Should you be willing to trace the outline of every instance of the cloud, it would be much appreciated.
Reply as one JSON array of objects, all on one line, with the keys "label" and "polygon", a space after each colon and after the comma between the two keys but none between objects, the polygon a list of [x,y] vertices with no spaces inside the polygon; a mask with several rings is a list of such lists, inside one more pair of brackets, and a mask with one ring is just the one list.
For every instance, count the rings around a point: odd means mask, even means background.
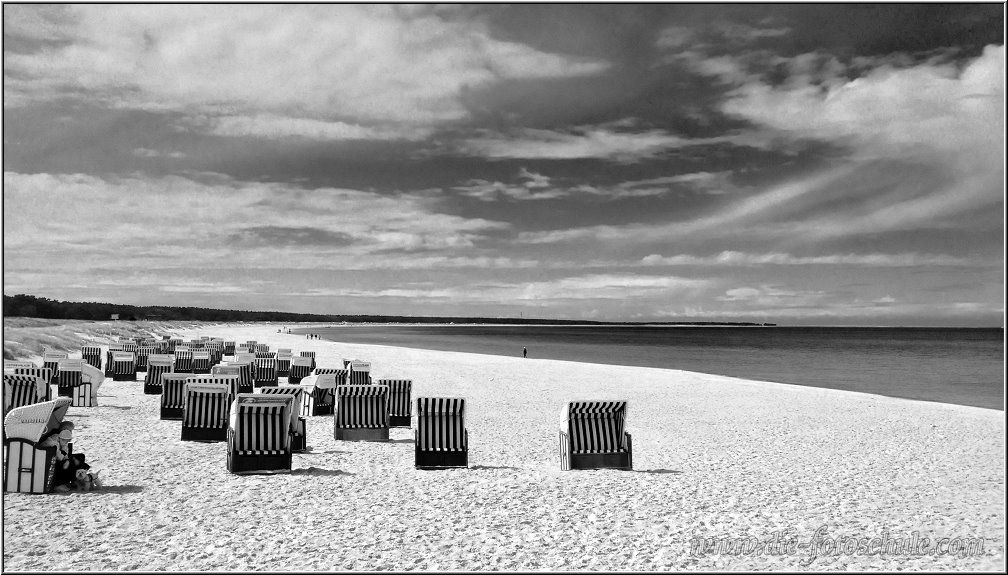
[{"label": "cloud", "polygon": [[[247,136],[274,139],[296,138],[322,141],[359,140],[422,140],[431,134],[432,129],[422,126],[400,126],[393,124],[386,127],[376,126],[369,126],[353,123],[281,116],[265,114],[259,114],[251,116],[223,116],[209,120],[207,132],[224,136]],[[201,123],[190,122],[196,126]]]},{"label": "cloud", "polygon": [[308,226],[255,226],[240,229],[230,234],[227,239],[228,244],[243,246],[267,246],[276,247],[299,246],[345,246],[353,243],[353,237],[344,233]]},{"label": "cloud", "polygon": [[295,135],[324,138],[374,136],[373,123],[423,127],[462,119],[468,114],[460,99],[461,91],[511,79],[554,78],[595,75],[609,68],[606,62],[538,51],[529,46],[492,37],[486,24],[436,9],[373,5],[70,5],[53,8],[22,5],[5,10],[5,35],[24,39],[34,50],[5,53],[5,107],[48,99],[73,98],[131,108],[177,111],[223,117],[215,130],[284,137]]},{"label": "cloud", "polygon": [[901,253],[895,254],[876,253],[866,254],[834,254],[814,256],[795,256],[786,253],[776,252],[756,254],[734,251],[723,251],[716,255],[710,256],[696,256],[687,254],[672,256],[662,256],[658,254],[651,254],[641,259],[640,263],[646,266],[667,266],[688,265],[711,266],[760,266],[769,265],[794,266],[825,265],[867,267],[932,267],[936,266],[967,267],[986,265],[993,265],[994,262],[983,262],[975,259],[936,254]]},{"label": "cloud", "polygon": [[698,172],[623,182],[611,185],[593,185],[582,183],[567,185],[553,184],[553,179],[539,174],[533,174],[522,168],[516,183],[474,179],[449,189],[459,194],[489,202],[505,199],[514,200],[550,200],[573,197],[594,197],[604,200],[617,200],[626,198],[660,196],[675,193],[705,194],[718,195],[734,189],[728,172]]},{"label": "cloud", "polygon": [[141,147],[133,150],[133,154],[138,157],[149,158],[172,158],[176,159],[185,158],[186,154],[176,151],[163,151],[150,149]]}]

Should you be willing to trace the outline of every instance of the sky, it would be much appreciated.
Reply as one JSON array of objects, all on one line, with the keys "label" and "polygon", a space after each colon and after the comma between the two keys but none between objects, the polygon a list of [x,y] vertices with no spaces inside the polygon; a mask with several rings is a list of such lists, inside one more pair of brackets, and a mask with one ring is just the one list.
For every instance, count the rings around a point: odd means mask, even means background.
[{"label": "sky", "polygon": [[644,5],[14,5],[3,5],[3,286],[5,295],[23,293],[63,300],[340,314],[511,317],[630,321],[754,321],[793,325],[1004,326],[1005,96],[1004,8],[1002,4]]}]

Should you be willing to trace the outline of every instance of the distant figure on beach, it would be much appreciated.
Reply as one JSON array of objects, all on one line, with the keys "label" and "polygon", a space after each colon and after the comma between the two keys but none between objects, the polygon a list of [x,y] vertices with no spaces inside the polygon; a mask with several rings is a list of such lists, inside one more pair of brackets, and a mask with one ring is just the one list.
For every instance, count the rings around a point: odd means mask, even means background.
[{"label": "distant figure on beach", "polygon": [[527,347],[523,347],[523,358],[527,358]]}]

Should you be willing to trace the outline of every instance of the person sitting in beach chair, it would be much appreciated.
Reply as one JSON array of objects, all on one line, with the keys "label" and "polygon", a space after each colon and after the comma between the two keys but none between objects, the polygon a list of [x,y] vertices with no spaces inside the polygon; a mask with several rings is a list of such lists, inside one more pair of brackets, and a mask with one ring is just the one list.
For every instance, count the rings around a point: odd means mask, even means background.
[{"label": "person sitting in beach chair", "polygon": [[4,491],[39,494],[52,492],[58,460],[66,460],[73,448],[68,446],[65,452],[61,449],[62,443],[47,439],[60,433],[65,415],[71,404],[71,398],[59,397],[54,400],[19,407],[11,410],[4,418],[4,440],[6,455],[4,466]]},{"label": "person sitting in beach chair", "polygon": [[380,379],[376,381],[376,385],[385,385],[389,387],[389,427],[411,427],[411,409],[412,405],[411,396],[412,380],[406,379]]},{"label": "person sitting in beach chair", "polygon": [[421,469],[432,469],[468,466],[468,434],[465,424],[465,398],[419,397],[417,401],[417,428],[415,432],[415,467]]},{"label": "person sitting in beach chair", "polygon": [[12,409],[46,401],[48,382],[40,376],[9,373],[4,372],[3,377],[4,394],[3,399],[3,411],[5,415]]},{"label": "person sitting in beach chair", "polygon": [[292,458],[291,443],[291,425],[294,397],[286,394],[273,395],[261,394],[240,394],[231,405],[229,416],[227,466],[229,471],[236,474],[259,473],[290,473]]},{"label": "person sitting in beach chair", "polygon": [[162,386],[161,379],[164,374],[173,373],[174,367],[174,355],[168,354],[151,354],[147,360],[148,366],[144,381],[144,394],[155,395],[160,395],[162,392]]},{"label": "person sitting in beach chair", "polygon": [[601,469],[606,468],[632,470],[632,444],[630,434],[625,431],[627,401],[576,401],[565,404],[561,413],[560,444],[561,470],[584,469]]},{"label": "person sitting in beach chair", "polygon": [[306,441],[307,433],[307,423],[306,416],[309,409],[307,398],[308,395],[301,386],[296,386],[284,385],[286,386],[266,387],[259,388],[259,393],[269,395],[289,395],[294,396],[292,420],[292,440],[291,448],[293,452],[303,452],[307,450],[307,445]]},{"label": "person sitting in beach chair", "polygon": [[334,436],[336,440],[357,441],[389,441],[388,406],[388,387],[377,385],[341,385],[336,388],[334,423]]},{"label": "person sitting in beach chair", "polygon": [[297,384],[305,377],[311,374],[314,368],[314,359],[310,357],[301,356],[297,357],[292,357],[287,381],[291,384]]},{"label": "person sitting in beach chair", "polygon": [[[182,441],[225,441],[227,437],[227,424],[231,393],[229,385],[213,376],[187,377],[184,387],[184,398],[181,437]],[[238,378],[232,378],[236,389]]]},{"label": "person sitting in beach chair", "polygon": [[161,374],[161,383],[162,389],[161,396],[160,419],[165,420],[181,420],[184,412],[185,398],[185,385],[188,378],[192,377],[192,373],[183,373],[173,372]]}]

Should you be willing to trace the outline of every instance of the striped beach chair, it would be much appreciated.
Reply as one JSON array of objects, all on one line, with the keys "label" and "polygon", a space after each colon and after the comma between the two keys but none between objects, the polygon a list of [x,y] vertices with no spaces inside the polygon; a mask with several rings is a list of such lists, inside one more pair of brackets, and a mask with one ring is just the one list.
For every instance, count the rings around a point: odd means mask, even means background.
[{"label": "striped beach chair", "polygon": [[212,341],[207,344],[207,348],[211,354],[211,365],[216,365],[222,361],[224,353],[224,343],[218,340],[216,341]]},{"label": "striped beach chair", "polygon": [[6,414],[4,421],[4,443],[6,455],[4,465],[4,492],[34,493],[38,494],[51,492],[55,473],[56,458],[58,447],[54,446],[40,447],[39,443],[48,433],[58,430],[71,403],[71,399],[59,397],[53,400],[15,408]]},{"label": "striped beach chair", "polygon": [[194,350],[193,355],[192,372],[196,374],[209,374],[211,366],[211,352],[207,349],[201,349],[199,350]]},{"label": "striped beach chair", "polygon": [[336,388],[334,423],[334,436],[336,440],[357,441],[389,441],[388,406],[388,387],[376,385],[341,385]]},{"label": "striped beach chair", "polygon": [[316,352],[312,351],[301,351],[299,355],[302,357],[307,357],[311,358],[311,368],[313,371],[316,367]]},{"label": "striped beach chair", "polygon": [[333,408],[335,400],[335,390],[339,385],[343,385],[343,381],[333,374],[310,375],[301,379],[297,385],[304,389],[306,395],[305,400],[308,406],[308,411],[305,415],[312,416],[329,415],[333,414]]},{"label": "striped beach chair", "polygon": [[270,349],[268,344],[258,343],[253,347],[249,349],[254,349],[254,353],[271,353]]},{"label": "striped beach chair", "polygon": [[225,365],[211,367],[211,374],[221,373],[222,374],[233,374],[232,369],[237,371],[239,378],[239,393],[253,393],[254,389],[254,381],[252,375],[252,365],[248,362],[229,362]]},{"label": "striped beach chair", "polygon": [[83,377],[81,365],[84,360],[77,360],[63,359],[58,361],[57,366],[57,372],[55,377],[57,386],[57,396],[64,397],[74,398],[77,388],[83,385]]},{"label": "striped beach chair", "polygon": [[255,382],[255,387],[274,386],[278,385],[277,366],[277,362],[275,357],[257,357],[255,360]]},{"label": "striped beach chair", "polygon": [[632,470],[632,444],[630,434],[625,431],[627,401],[574,401],[563,406],[561,413],[560,444],[561,470],[586,469],[601,469],[606,468]]},{"label": "striped beach chair", "polygon": [[53,396],[50,382],[54,380],[54,375],[49,368],[39,367],[30,362],[9,362],[4,364],[4,374],[8,373],[16,375],[34,376],[42,379],[46,383],[44,388],[45,396],[41,401],[49,401],[53,399]]},{"label": "striped beach chair", "polygon": [[175,364],[174,371],[177,373],[192,373],[193,367],[193,351],[186,346],[176,346],[174,353],[175,359],[174,366]]},{"label": "striped beach chair", "polygon": [[151,395],[160,395],[162,391],[161,377],[165,374],[174,372],[174,355],[170,354],[153,354],[148,356],[148,368],[144,380],[144,388],[143,393]]},{"label": "striped beach chair", "polygon": [[142,371],[146,372],[148,369],[148,364],[149,356],[156,353],[156,347],[152,344],[142,344],[138,346],[136,356],[136,369],[138,372]]},{"label": "striped beach chair", "polygon": [[188,378],[192,377],[192,373],[183,373],[173,372],[171,373],[162,373],[161,378],[162,391],[161,396],[160,419],[165,420],[181,420],[184,412],[185,396],[185,385]]},{"label": "striped beach chair", "polygon": [[287,348],[280,348],[277,352],[277,371],[279,377],[287,377],[289,373],[290,362],[293,355],[292,351]]},{"label": "striped beach chair", "polygon": [[4,415],[12,409],[45,401],[48,387],[47,381],[40,376],[3,373],[3,411]]},{"label": "striped beach chair", "polygon": [[259,393],[269,395],[289,395],[294,397],[292,408],[292,425],[291,450],[294,452],[303,452],[307,450],[307,428],[306,411],[308,410],[307,399],[307,395],[300,386],[291,386],[264,387],[259,389]]},{"label": "striped beach chair", "polygon": [[370,376],[371,366],[370,362],[356,360],[352,360],[348,365],[347,383],[353,385],[368,385],[372,383]]},{"label": "striped beach chair", "polygon": [[236,352],[236,342],[232,341],[224,341],[224,346],[223,350],[225,355],[231,355],[233,356]]},{"label": "striped beach chair", "polygon": [[236,474],[259,473],[288,473],[291,469],[292,454],[291,447],[291,423],[294,397],[290,395],[240,394],[231,405],[229,417],[227,466],[229,471]]},{"label": "striped beach chair", "polygon": [[116,381],[136,381],[136,368],[135,353],[130,351],[115,351],[112,355],[112,379]]},{"label": "striped beach chair", "polygon": [[431,469],[468,466],[468,434],[465,424],[465,398],[419,397],[417,401],[417,427],[415,433],[415,468]]},{"label": "striped beach chair", "polygon": [[411,427],[412,405],[411,396],[412,380],[406,379],[378,379],[375,384],[388,386],[389,390],[389,423],[390,427]]},{"label": "striped beach chair", "polygon": [[53,379],[50,382],[50,384],[54,383],[58,369],[58,362],[63,359],[67,359],[69,355],[65,352],[45,351],[43,354],[43,367],[51,370]]},{"label": "striped beach chair", "polygon": [[[228,385],[212,376],[191,376],[186,379],[184,387],[181,441],[225,441],[227,437],[227,424],[231,395],[231,390]],[[238,378],[233,378],[236,384]]]},{"label": "striped beach chair", "polygon": [[341,358],[342,364],[344,369],[348,369],[349,364],[354,360],[346,358]]},{"label": "striped beach chair", "polygon": [[102,369],[102,350],[101,346],[87,345],[81,346],[82,359],[95,368]]},{"label": "striped beach chair", "polygon": [[297,384],[305,377],[311,374],[314,368],[313,366],[314,362],[313,358],[302,356],[297,357],[292,357],[288,377],[288,382],[291,384]]}]

